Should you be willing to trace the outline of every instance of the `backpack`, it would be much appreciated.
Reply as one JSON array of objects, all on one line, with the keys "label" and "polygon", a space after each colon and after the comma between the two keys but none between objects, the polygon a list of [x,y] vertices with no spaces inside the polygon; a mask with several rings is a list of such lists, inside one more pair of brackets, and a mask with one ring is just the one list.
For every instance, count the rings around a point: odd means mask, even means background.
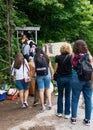
[{"label": "backpack", "polygon": [[45,57],[44,56],[40,56],[40,58],[39,56],[35,62],[35,64],[36,74],[39,76],[44,76],[48,74],[48,63]]},{"label": "backpack", "polygon": [[88,59],[82,59],[82,57],[79,61],[79,66],[80,66],[78,70],[77,71],[78,76],[79,80],[84,81],[91,80],[92,70],[92,66]]}]

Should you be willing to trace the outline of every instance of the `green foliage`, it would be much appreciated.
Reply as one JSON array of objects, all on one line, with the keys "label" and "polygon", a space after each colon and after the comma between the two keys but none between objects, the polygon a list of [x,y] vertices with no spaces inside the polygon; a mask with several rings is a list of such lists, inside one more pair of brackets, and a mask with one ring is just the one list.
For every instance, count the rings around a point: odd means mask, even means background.
[{"label": "green foliage", "polygon": [[51,59],[50,57],[51,63],[54,69],[55,60],[55,57],[51,57]]},{"label": "green foliage", "polygon": [[[11,31],[11,37],[12,45],[11,43],[12,49],[12,57],[11,55],[12,61],[18,51],[18,43],[17,43],[15,27],[18,26],[22,27],[31,26],[40,26],[40,30],[38,33],[38,46],[42,46],[44,43],[53,42],[67,41],[71,43],[78,39],[82,39],[86,41],[88,45],[90,51],[93,55],[93,8],[93,2],[91,5],[89,0],[25,0],[27,1],[21,0],[12,0],[11,3],[11,10],[10,15],[11,13],[11,19],[10,21],[12,30]],[[6,67],[10,68],[7,62],[9,61],[8,52],[7,33],[7,23],[6,18],[7,14],[6,1],[4,0],[0,0],[0,48],[0,69],[6,68]],[[1,64],[1,63],[3,59],[6,61]],[[1,71],[2,78],[3,80],[4,78],[4,77]],[[20,44],[20,48],[21,48],[21,44],[19,43]],[[6,80],[6,75],[5,78]]]}]

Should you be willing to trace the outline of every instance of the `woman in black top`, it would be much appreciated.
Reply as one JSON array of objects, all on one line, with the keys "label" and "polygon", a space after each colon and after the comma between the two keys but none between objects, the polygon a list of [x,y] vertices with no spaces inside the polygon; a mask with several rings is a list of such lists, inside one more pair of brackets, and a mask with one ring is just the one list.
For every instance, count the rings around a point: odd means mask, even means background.
[{"label": "woman in black top", "polygon": [[[68,43],[63,43],[60,49],[61,54],[57,56],[56,55],[55,64],[55,72],[56,70],[59,76],[57,79],[58,93],[57,108],[57,114],[55,114],[59,117],[62,117],[64,113],[65,117],[66,118],[70,118],[70,99],[71,85],[70,86],[72,75],[72,55],[71,57],[72,50],[71,45]],[[65,88],[65,112],[63,109],[63,94]]]}]

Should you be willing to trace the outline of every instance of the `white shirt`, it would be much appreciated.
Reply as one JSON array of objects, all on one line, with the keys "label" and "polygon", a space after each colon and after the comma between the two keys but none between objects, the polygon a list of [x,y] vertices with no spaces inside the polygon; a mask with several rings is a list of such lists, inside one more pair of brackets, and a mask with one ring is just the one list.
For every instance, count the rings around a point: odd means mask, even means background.
[{"label": "white shirt", "polygon": [[17,69],[13,68],[14,64],[14,62],[13,62],[11,70],[12,71],[11,74],[13,77],[15,74],[16,80],[22,80],[23,78],[27,78],[28,77],[28,73],[30,69],[26,60],[25,61],[24,65],[23,67],[23,63],[19,69]]}]

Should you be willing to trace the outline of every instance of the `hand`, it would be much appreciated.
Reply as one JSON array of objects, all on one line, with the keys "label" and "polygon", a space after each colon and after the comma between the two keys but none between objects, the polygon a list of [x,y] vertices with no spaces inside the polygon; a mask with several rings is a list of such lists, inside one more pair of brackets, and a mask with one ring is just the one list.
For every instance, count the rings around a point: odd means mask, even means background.
[{"label": "hand", "polygon": [[15,82],[16,78],[15,75],[14,77],[13,75],[12,78]]},{"label": "hand", "polygon": [[52,74],[51,76],[51,80],[55,79],[54,78]]}]

